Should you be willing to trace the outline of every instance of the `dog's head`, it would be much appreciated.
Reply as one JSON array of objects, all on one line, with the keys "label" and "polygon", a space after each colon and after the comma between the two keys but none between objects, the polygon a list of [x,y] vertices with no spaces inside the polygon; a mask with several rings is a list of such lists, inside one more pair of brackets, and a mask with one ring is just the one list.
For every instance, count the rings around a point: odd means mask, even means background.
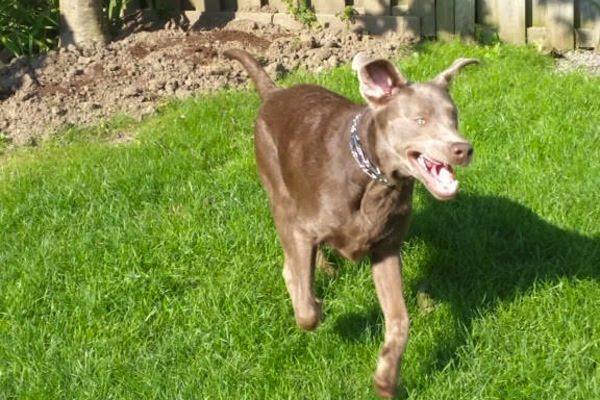
[{"label": "dog's head", "polygon": [[386,59],[371,60],[360,52],[353,60],[352,67],[357,72],[360,83],[360,92],[371,108],[377,131],[377,154],[383,165],[384,169],[420,180],[435,197],[442,200],[452,198],[457,194],[458,182],[454,177],[453,166],[466,166],[472,161],[473,147],[458,131],[457,109],[449,93],[449,84],[463,66],[479,62],[475,59],[459,59],[434,79],[426,83],[409,83],[396,67]]}]

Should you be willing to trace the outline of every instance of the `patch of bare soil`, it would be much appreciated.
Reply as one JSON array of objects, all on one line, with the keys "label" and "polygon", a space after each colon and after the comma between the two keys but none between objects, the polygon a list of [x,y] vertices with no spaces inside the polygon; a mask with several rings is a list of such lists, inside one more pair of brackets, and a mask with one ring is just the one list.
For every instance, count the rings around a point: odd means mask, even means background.
[{"label": "patch of bare soil", "polygon": [[148,31],[138,28],[106,45],[87,48],[71,47],[47,53],[35,58],[14,60],[8,65],[0,68],[0,132],[16,146],[34,144],[71,124],[80,125],[92,124],[121,112],[137,119],[152,114],[160,102],[167,98],[182,98],[225,87],[247,86],[247,76],[238,63],[227,60],[222,56],[223,49],[241,47],[256,55],[272,76],[301,67],[314,71],[347,63],[360,50],[387,59],[405,45],[397,36],[378,37],[341,31],[291,31],[275,25],[264,25],[248,21],[232,21],[222,27],[205,30],[184,30],[177,27]]},{"label": "patch of bare soil", "polygon": [[[226,48],[241,47],[257,56],[271,76],[301,67],[314,72],[348,63],[358,51],[364,51],[373,56],[390,58],[400,50],[409,48],[406,42],[393,35],[379,37],[330,29],[317,32],[305,30],[293,31],[274,25],[265,25],[249,21],[238,21],[188,29],[173,21],[148,23],[140,19],[134,19],[124,26],[113,42],[105,46],[82,48],[71,47],[47,53],[31,59],[22,58],[0,67],[0,138],[7,139],[17,146],[33,144],[70,125],[88,125],[121,113],[137,118],[142,118],[155,112],[157,105],[165,99],[186,97],[226,87],[246,86],[249,79],[238,63],[223,58],[222,53]],[[556,61],[559,70],[585,68],[592,73],[600,73],[600,54],[591,52],[568,52]]]}]

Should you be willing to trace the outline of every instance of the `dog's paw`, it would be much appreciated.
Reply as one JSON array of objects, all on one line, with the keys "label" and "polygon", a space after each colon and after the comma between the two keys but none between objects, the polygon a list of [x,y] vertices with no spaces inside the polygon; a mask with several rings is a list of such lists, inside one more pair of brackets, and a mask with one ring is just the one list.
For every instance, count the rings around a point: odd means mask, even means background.
[{"label": "dog's paw", "polygon": [[296,323],[298,327],[304,330],[310,331],[315,329],[319,326],[322,319],[322,305],[320,300],[316,299],[310,309],[309,309],[302,313],[297,312],[295,315]]},{"label": "dog's paw", "polygon": [[383,398],[392,398],[396,392],[398,380],[399,362],[399,352],[390,346],[385,346],[382,350],[378,361],[377,368],[374,378],[374,385],[379,396]]},{"label": "dog's paw", "polygon": [[383,380],[381,380],[376,376],[374,380],[374,384],[378,395],[382,398],[393,398],[396,392],[396,383]]}]

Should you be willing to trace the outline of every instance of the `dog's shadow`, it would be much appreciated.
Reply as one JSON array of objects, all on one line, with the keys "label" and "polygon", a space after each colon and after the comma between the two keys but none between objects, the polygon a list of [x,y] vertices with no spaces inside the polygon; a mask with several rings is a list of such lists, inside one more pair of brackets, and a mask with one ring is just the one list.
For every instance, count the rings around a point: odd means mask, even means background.
[{"label": "dog's shadow", "polygon": [[[420,289],[425,284],[432,302],[449,304],[459,326],[470,327],[472,320],[493,309],[499,302],[508,300],[531,289],[536,282],[550,282],[565,278],[570,279],[600,279],[600,237],[587,237],[575,232],[563,229],[551,224],[526,207],[506,198],[460,194],[453,202],[437,202],[421,191],[420,199],[425,203],[413,216],[407,243],[424,242],[431,251],[425,264],[413,266],[418,271],[404,291],[409,303],[418,297]],[[373,304],[367,313],[354,313],[338,318],[334,328],[338,334],[348,340],[360,340],[363,331],[382,336],[382,316],[377,304]],[[442,343],[429,354],[428,371],[443,368],[455,354],[458,347],[463,344],[459,333],[445,332],[445,339],[437,342]],[[405,263],[411,255],[404,253]]]}]

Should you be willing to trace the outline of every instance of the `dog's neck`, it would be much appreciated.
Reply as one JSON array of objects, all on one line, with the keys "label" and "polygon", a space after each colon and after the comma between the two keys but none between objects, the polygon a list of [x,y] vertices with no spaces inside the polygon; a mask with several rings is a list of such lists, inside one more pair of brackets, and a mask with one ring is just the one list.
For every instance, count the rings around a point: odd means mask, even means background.
[{"label": "dog's neck", "polygon": [[363,116],[364,111],[360,111],[353,119],[350,131],[350,149],[353,157],[362,171],[372,179],[387,186],[392,187],[394,185],[383,173],[378,166],[371,161],[367,155],[358,135],[358,129],[361,119]]}]

